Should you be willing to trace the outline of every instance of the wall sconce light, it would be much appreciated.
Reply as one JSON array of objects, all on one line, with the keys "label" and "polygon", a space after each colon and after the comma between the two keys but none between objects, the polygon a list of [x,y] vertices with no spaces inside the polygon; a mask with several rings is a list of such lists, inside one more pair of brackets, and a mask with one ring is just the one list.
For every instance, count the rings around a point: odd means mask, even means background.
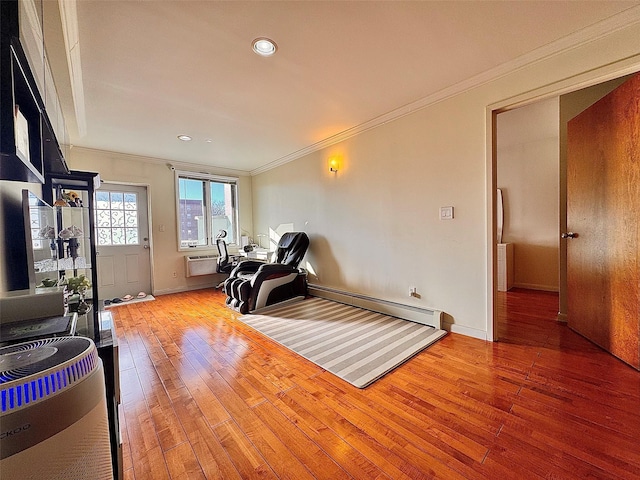
[{"label": "wall sconce light", "polygon": [[340,166],[340,161],[338,157],[334,156],[329,159],[329,163],[330,171],[332,172],[336,172],[339,170]]}]

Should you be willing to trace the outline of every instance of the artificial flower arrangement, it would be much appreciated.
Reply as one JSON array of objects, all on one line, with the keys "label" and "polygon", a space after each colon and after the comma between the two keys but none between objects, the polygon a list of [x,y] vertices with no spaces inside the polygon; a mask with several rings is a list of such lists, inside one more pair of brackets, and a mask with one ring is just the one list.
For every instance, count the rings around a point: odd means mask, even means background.
[{"label": "artificial flower arrangement", "polygon": [[87,289],[91,287],[91,284],[84,274],[82,274],[76,277],[70,277],[58,283],[61,285],[66,285],[68,291],[74,294],[78,294],[83,293]]},{"label": "artificial flower arrangement", "polygon": [[82,207],[83,205],[82,199],[80,197],[77,193],[73,191],[67,192],[62,192],[61,196],[54,202],[54,206],[62,206],[67,207],[65,206],[76,207]]}]

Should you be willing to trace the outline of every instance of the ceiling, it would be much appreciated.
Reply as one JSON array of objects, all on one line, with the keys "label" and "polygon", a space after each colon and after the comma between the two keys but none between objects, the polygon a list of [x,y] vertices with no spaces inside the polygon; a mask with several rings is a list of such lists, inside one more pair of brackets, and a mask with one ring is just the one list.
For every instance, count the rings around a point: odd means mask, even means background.
[{"label": "ceiling", "polygon": [[[585,40],[583,30],[615,15],[619,24],[632,7],[637,21],[637,1],[354,1],[164,1],[80,1],[76,3],[79,61],[70,65],[76,71],[75,80],[60,75],[59,60],[54,70],[72,145],[162,159],[171,162],[212,166],[240,172],[256,172],[327,145],[345,135],[384,120],[454,86],[473,85],[473,80]],[[250,47],[256,37],[269,37],[279,45],[275,57],[258,57]],[[194,140],[185,143],[177,139],[178,134],[189,134]],[[71,85],[77,94],[74,102]]]}]

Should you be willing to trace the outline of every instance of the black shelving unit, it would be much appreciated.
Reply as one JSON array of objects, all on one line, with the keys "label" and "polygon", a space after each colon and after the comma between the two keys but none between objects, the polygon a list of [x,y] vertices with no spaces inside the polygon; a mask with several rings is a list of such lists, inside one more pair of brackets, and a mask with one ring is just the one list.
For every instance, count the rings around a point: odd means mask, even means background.
[{"label": "black shelving unit", "polygon": [[[43,200],[54,207],[57,229],[56,235],[58,264],[58,277],[70,273],[75,276],[81,271],[90,276],[91,288],[91,309],[86,313],[88,332],[77,332],[93,339],[104,366],[107,406],[111,445],[112,462],[115,480],[122,478],[123,466],[119,421],[120,388],[119,375],[118,345],[114,327],[110,315],[103,310],[103,303],[99,298],[98,288],[95,216],[94,211],[95,191],[100,185],[100,174],[93,172],[71,171],[67,174],[46,174],[43,189]],[[82,234],[75,238],[70,236],[67,240],[60,238],[60,231],[70,228],[69,221],[82,216]],[[56,201],[73,190],[82,200],[82,205],[70,206],[56,206]],[[76,259],[85,256],[85,263],[79,266],[75,263]]]},{"label": "black shelving unit", "polygon": [[[93,214],[95,190],[100,184],[99,173],[89,172],[72,171],[67,174],[60,175],[50,174],[45,175],[45,184],[43,188],[43,198],[45,202],[55,206],[55,202],[71,191],[78,193],[83,200],[82,206],[67,207],[63,206],[56,209],[58,231],[57,233],[58,263],[61,267],[59,271],[59,276],[66,275],[70,270],[73,276],[77,275],[78,265],[75,264],[75,257],[77,250],[81,248],[85,259],[85,264],[81,268],[91,283],[89,299],[91,303],[89,333],[96,343],[100,342],[99,310],[101,305],[98,293],[98,279],[96,265],[96,259],[97,255],[95,233],[95,219]],[[75,227],[79,225],[70,225],[69,214],[76,214],[82,216],[82,234],[80,243],[76,237],[63,240],[60,236],[60,231],[66,228]],[[62,267],[66,263],[70,264]]]},{"label": "black shelving unit", "polygon": [[[19,38],[19,6],[16,0],[1,0],[0,5],[0,158],[0,179],[29,182],[43,183],[45,173],[68,173],[69,171],[57,138],[53,132],[53,128],[32,71]],[[18,137],[23,138],[27,145],[19,145]]]}]

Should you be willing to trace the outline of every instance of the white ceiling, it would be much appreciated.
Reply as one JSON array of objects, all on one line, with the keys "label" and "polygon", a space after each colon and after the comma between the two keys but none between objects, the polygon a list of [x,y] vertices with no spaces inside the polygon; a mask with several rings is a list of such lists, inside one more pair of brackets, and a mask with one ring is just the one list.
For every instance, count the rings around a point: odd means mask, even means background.
[{"label": "white ceiling", "polygon": [[[522,60],[535,58],[538,52],[551,52],[582,39],[580,31],[640,4],[636,1],[297,1],[162,1],[77,1],[77,16],[87,134],[79,137],[68,87],[68,78],[58,85],[73,145],[248,172],[254,172],[331,142],[331,138],[369,123],[449,87]],[[251,40],[262,35],[273,39],[279,47],[275,57],[261,58],[252,52]],[[638,17],[636,8],[610,20],[611,24],[624,23],[625,14]],[[193,136],[191,143],[178,141],[178,133]]]}]

